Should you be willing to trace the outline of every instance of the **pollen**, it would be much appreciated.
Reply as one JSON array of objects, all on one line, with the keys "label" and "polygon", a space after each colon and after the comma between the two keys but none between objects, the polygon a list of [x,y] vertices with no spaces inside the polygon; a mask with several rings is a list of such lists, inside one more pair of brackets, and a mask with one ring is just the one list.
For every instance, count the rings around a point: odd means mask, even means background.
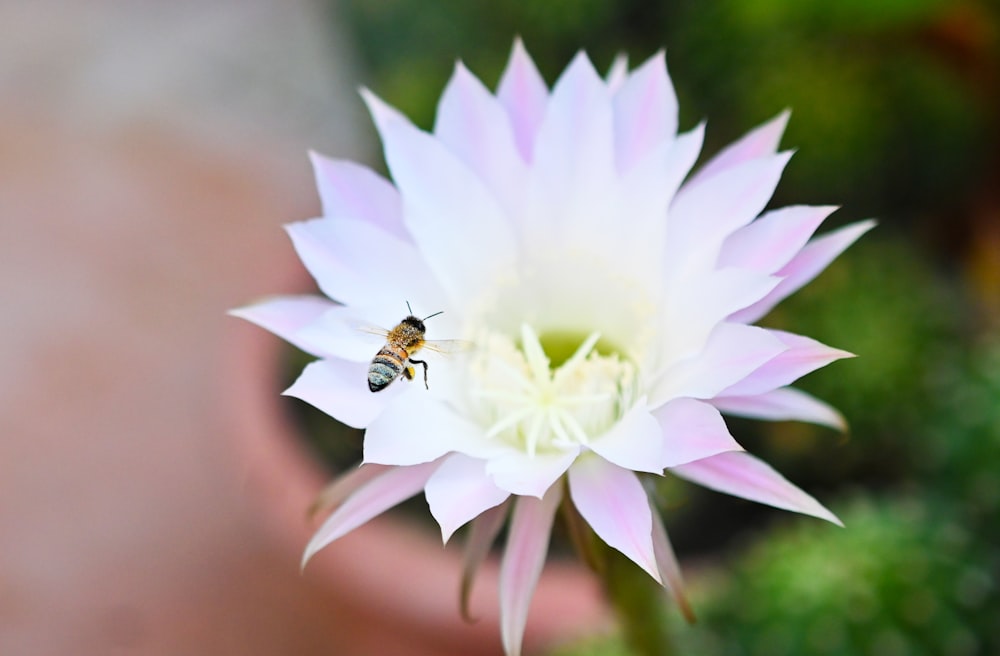
[{"label": "pollen", "polygon": [[[523,449],[529,455],[564,449],[573,445],[586,445],[589,440],[602,434],[617,422],[635,399],[637,383],[636,368],[631,362],[615,353],[599,348],[600,334],[595,332],[577,341],[572,349],[565,348],[570,336],[560,335],[557,340],[541,339],[530,326],[523,325],[516,341],[509,336],[492,333],[477,341],[480,346],[470,365],[471,383],[467,390],[473,416],[484,426],[489,437]],[[571,354],[555,361],[550,352]]]}]

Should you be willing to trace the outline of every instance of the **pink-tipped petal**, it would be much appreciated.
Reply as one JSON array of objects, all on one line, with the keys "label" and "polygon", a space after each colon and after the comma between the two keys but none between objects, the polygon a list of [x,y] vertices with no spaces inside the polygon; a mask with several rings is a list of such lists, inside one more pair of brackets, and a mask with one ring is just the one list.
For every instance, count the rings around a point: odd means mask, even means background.
[{"label": "pink-tipped petal", "polygon": [[668,163],[666,171],[659,184],[664,186],[669,193],[669,197],[671,201],[697,159],[704,142],[705,123],[701,122],[689,131],[679,134],[672,142],[667,154]]},{"label": "pink-tipped petal", "polygon": [[315,553],[333,541],[367,522],[383,512],[418,493],[423,487],[439,463],[434,462],[415,466],[393,468],[361,487],[342,504],[321,526],[307,546],[302,559],[303,567]]},{"label": "pink-tipped petal", "polygon": [[606,433],[590,441],[588,445],[591,450],[605,459],[619,466],[635,471],[641,471],[658,474],[663,473],[663,440],[660,426],[643,399],[630,410]]},{"label": "pink-tipped petal", "polygon": [[876,225],[875,221],[869,220],[855,223],[833,231],[811,241],[785,266],[776,273],[784,279],[771,293],[753,305],[731,316],[731,320],[746,323],[753,323],[765,315],[782,300],[790,295],[812,280],[821,272],[838,256],[864,234]]},{"label": "pink-tipped petal", "polygon": [[657,407],[674,398],[687,397],[699,399],[709,399],[748,375],[787,349],[786,345],[763,328],[721,322],[712,332],[703,350],[697,355],[675,364],[662,375],[651,396],[650,407]]},{"label": "pink-tipped petal", "polygon": [[629,59],[626,53],[619,53],[614,58],[605,77],[605,82],[608,88],[612,93],[616,93],[622,86],[626,82],[629,72],[628,68],[629,64]]},{"label": "pink-tipped petal", "polygon": [[687,182],[678,193],[670,209],[665,257],[670,266],[679,272],[700,271],[715,267],[724,241],[735,231],[747,225],[762,211],[772,195],[791,154],[787,152],[747,161],[722,171],[698,184]]},{"label": "pink-tipped petal", "polygon": [[282,394],[301,399],[341,422],[355,428],[364,428],[379,416],[387,406],[402,389],[390,389],[378,394],[370,393],[367,383],[367,364],[330,358],[310,363],[295,382]]},{"label": "pink-tipped petal", "polygon": [[764,462],[744,452],[728,452],[673,468],[671,472],[683,478],[713,490],[783,509],[814,516],[842,526],[842,522],[814,498],[790,482]]},{"label": "pink-tipped petal", "polygon": [[561,486],[554,485],[539,499],[532,497],[519,497],[515,506],[501,568],[499,582],[502,642],[507,656],[520,656],[523,636],[531,600],[543,567],[548,547],[553,519],[562,497]]},{"label": "pink-tipped petal", "polygon": [[308,516],[314,516],[332,511],[342,503],[359,488],[392,468],[388,466],[371,464],[362,464],[347,471],[336,478],[323,489],[308,509]]},{"label": "pink-tipped petal", "polygon": [[425,490],[427,500],[431,513],[437,521],[441,529],[443,542],[447,542],[455,530],[485,511],[498,505],[507,499],[511,494],[496,487],[485,473],[485,461],[460,454],[452,454],[445,459],[428,481]]},{"label": "pink-tipped petal", "polygon": [[579,453],[579,448],[575,447],[561,452],[530,455],[522,451],[512,449],[490,458],[486,468],[487,473],[491,476],[496,486],[513,494],[540,498],[571,465]]},{"label": "pink-tipped petal", "polygon": [[776,337],[787,346],[786,350],[764,364],[745,378],[721,392],[720,396],[751,396],[768,392],[788,385],[803,376],[830,363],[842,358],[855,357],[850,353],[824,345],[810,338],[778,330],[769,330],[770,334]]},{"label": "pink-tipped petal", "polygon": [[669,590],[682,612],[686,620],[690,623],[695,622],[695,615],[686,597],[680,567],[661,518],[656,508],[650,503],[652,518],[652,534],[654,553],[659,574],[662,583]]},{"label": "pink-tipped petal", "polygon": [[402,207],[399,193],[390,182],[369,168],[347,160],[331,159],[311,151],[310,155],[325,218],[343,218],[363,220],[372,224],[401,240],[408,241],[409,236],[402,222]]},{"label": "pink-tipped petal", "polygon": [[657,581],[661,582],[652,539],[652,517],[647,494],[635,473],[593,455],[580,457],[570,469],[568,475],[570,495],[577,510],[603,541],[632,560]]},{"label": "pink-tipped petal", "polygon": [[676,95],[666,69],[665,53],[661,50],[632,72],[615,94],[613,99],[616,155],[617,169],[624,172],[629,169],[659,143],[673,139],[677,132],[678,106]]},{"label": "pink-tipped petal", "polygon": [[708,403],[688,398],[680,398],[671,401],[654,412],[661,434],[663,450],[662,468],[671,467],[730,451],[741,451],[742,447],[733,438],[718,410]]},{"label": "pink-tipped petal", "polygon": [[780,388],[767,393],[752,396],[730,397],[717,397],[711,400],[712,404],[722,412],[731,415],[774,421],[801,421],[826,426],[841,431],[847,431],[847,424],[844,416],[831,406],[802,391],[792,388]]},{"label": "pink-tipped petal", "polygon": [[535,136],[545,114],[548,101],[548,89],[519,37],[515,42],[509,61],[498,86],[497,97],[508,113],[514,131],[516,143],[524,161],[530,162],[533,157]]},{"label": "pink-tipped petal", "polygon": [[246,307],[230,310],[229,314],[249,321],[279,336],[303,351],[318,356],[328,355],[322,346],[298,334],[301,329],[315,321],[335,305],[327,299],[310,295],[274,297]]},{"label": "pink-tipped petal", "polygon": [[731,144],[715,156],[707,163],[691,178],[690,185],[699,184],[718,173],[724,170],[749,160],[771,155],[776,152],[791,113],[786,109],[770,121],[756,128],[737,141]]},{"label": "pink-tipped petal", "polygon": [[490,550],[505,522],[511,501],[509,500],[485,511],[473,520],[463,552],[463,567],[460,590],[460,611],[463,618],[469,622],[474,621],[469,610],[469,603],[476,573],[489,554]]},{"label": "pink-tipped petal", "polygon": [[728,237],[724,243],[719,258],[719,266],[732,266],[773,273],[785,265],[799,252],[822,222],[836,210],[837,206],[790,206],[768,212]]},{"label": "pink-tipped petal", "polygon": [[440,100],[433,133],[467,166],[479,176],[508,214],[516,214],[520,205],[521,191],[524,187],[527,172],[524,160],[518,152],[513,129],[504,108],[482,83],[459,62]]},{"label": "pink-tipped petal", "polygon": [[494,197],[479,178],[437,139],[418,129],[367,91],[364,96],[382,138],[387,163],[403,199],[405,224],[425,260],[456,306],[470,302],[495,284],[495,279],[515,267],[515,243],[509,220]]},{"label": "pink-tipped petal", "polygon": [[397,386],[410,386],[407,391],[396,396],[382,414],[368,425],[364,443],[364,461],[390,465],[412,465],[433,460],[453,451],[459,451],[471,455],[487,455],[490,448],[480,427],[461,416],[443,402],[431,397],[423,387],[422,380],[397,381],[388,389],[376,393],[366,392],[373,396],[385,394]]}]

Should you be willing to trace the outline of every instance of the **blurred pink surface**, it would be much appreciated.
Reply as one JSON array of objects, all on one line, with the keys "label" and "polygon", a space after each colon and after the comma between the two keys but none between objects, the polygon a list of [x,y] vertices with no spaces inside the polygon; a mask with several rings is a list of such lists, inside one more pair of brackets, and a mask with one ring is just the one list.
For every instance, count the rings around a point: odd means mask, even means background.
[{"label": "blurred pink surface", "polygon": [[[309,462],[282,418],[291,400],[279,397],[277,339],[224,313],[263,294],[304,289],[309,284],[279,225],[319,211],[305,153],[289,159],[290,140],[262,132],[253,138],[206,140],[198,129],[183,129],[168,116],[136,112],[94,128],[95,120],[60,107],[58,93],[38,95],[18,80],[0,116],[0,655],[112,654],[499,654],[494,567],[483,573],[472,606],[484,619],[473,626],[460,623],[457,609],[458,555],[428,535],[380,519],[331,546],[300,575],[298,559],[311,531],[303,512],[327,476]],[[575,568],[550,566],[532,608],[527,648],[565,639],[606,623],[595,583]],[[9,16],[13,6],[0,4],[0,20]],[[74,5],[46,1],[50,11]]]}]

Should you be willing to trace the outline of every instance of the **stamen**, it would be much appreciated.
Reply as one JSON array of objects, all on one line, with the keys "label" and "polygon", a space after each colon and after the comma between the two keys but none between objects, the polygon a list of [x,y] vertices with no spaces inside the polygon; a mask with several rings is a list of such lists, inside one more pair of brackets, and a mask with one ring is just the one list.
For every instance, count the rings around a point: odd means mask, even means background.
[{"label": "stamen", "polygon": [[578,443],[583,444],[589,444],[589,437],[572,415],[563,411],[565,415],[564,420],[567,426],[574,435]]},{"label": "stamen", "polygon": [[528,455],[532,458],[536,455],[538,443],[541,435],[542,426],[544,417],[542,413],[537,413],[533,418],[531,427],[527,436],[526,437],[526,447]]},{"label": "stamen", "polygon": [[595,332],[590,334],[587,338],[568,360],[558,369],[566,376],[571,375],[590,353],[596,345],[600,338],[600,332]]},{"label": "stamen", "polygon": [[604,394],[576,395],[568,395],[561,398],[561,405],[578,405],[608,401],[613,395],[609,393],[602,393]]},{"label": "stamen", "polygon": [[559,408],[551,408],[549,412],[549,424],[556,437],[568,445],[573,442],[563,425],[561,420],[562,412]]},{"label": "stamen", "polygon": [[533,412],[533,408],[526,406],[507,415],[495,423],[486,432],[486,437],[493,437],[505,430],[516,425],[529,416]]},{"label": "stamen", "polygon": [[[616,354],[603,355],[596,351],[601,333],[593,332],[580,342],[569,357],[554,367],[538,335],[530,325],[524,324],[520,330],[520,343],[515,343],[509,336],[485,333],[473,367],[465,397],[471,404],[470,412],[486,426],[485,436],[524,450],[528,456],[584,445],[613,426],[620,418],[624,408],[631,407],[636,386],[636,367]],[[572,346],[562,339],[561,345]]]},{"label": "stamen", "polygon": [[522,349],[532,373],[537,381],[548,379],[550,371],[549,368],[549,359],[546,357],[537,335],[527,324],[522,324],[521,328],[522,340]]}]

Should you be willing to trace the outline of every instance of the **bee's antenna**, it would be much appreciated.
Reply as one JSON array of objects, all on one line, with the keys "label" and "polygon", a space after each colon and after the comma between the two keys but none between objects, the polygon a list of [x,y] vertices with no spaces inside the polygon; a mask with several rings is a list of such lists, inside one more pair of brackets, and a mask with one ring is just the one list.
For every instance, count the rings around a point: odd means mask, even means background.
[{"label": "bee's antenna", "polygon": [[409,315],[413,316],[412,308],[411,310],[410,303],[407,301],[405,301],[407,306]]},{"label": "bee's antenna", "polygon": [[443,314],[443,310],[438,312],[434,313],[433,314],[423,318],[422,321],[425,321],[430,318]]}]

